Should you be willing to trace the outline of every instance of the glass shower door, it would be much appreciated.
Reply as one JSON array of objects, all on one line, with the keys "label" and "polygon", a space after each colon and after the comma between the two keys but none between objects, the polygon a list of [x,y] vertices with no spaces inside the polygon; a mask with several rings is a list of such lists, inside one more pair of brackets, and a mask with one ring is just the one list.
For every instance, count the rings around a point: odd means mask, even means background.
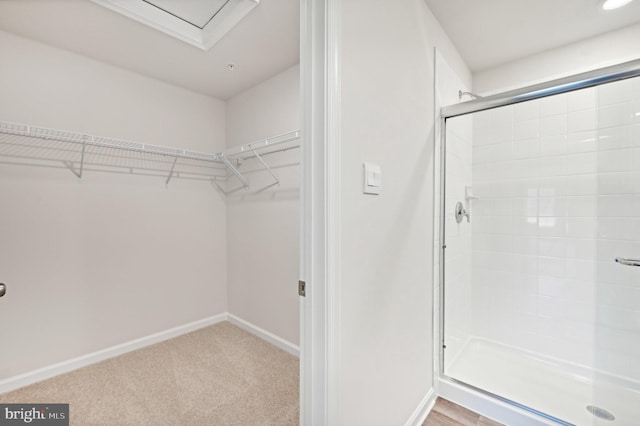
[{"label": "glass shower door", "polygon": [[446,137],[444,217],[444,373],[449,377],[565,422],[583,425],[609,424],[613,416],[617,424],[640,425],[640,308],[640,202],[640,79],[639,77],[446,119]]}]

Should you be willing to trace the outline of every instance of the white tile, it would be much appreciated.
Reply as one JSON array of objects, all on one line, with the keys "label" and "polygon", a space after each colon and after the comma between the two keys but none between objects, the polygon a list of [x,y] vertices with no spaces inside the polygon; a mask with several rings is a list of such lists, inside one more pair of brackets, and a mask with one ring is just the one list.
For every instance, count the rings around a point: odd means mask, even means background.
[{"label": "white tile", "polygon": [[505,143],[486,145],[474,146],[472,152],[472,157],[473,159],[472,164],[478,164],[512,160],[512,143],[510,142]]},{"label": "white tile", "polygon": [[565,294],[569,300],[585,303],[588,303],[595,306],[596,292],[596,283],[593,281],[586,281],[571,279],[565,279]]},{"label": "white tile", "polygon": [[616,308],[605,306],[597,306],[597,314],[598,322],[602,325],[617,329],[625,329],[630,330],[636,333],[640,332],[640,311],[638,311]]},{"label": "white tile", "polygon": [[533,293],[520,293],[518,297],[513,301],[515,309],[520,312],[530,314],[537,315],[538,310],[537,307],[538,298],[537,294]]},{"label": "white tile", "polygon": [[638,181],[634,179],[633,173],[629,172],[622,172],[620,173],[601,173],[596,176],[598,180],[597,185],[599,194],[628,194],[633,193],[635,186]]},{"label": "white tile", "polygon": [[567,176],[559,175],[560,176],[545,177],[541,177],[538,179],[539,197],[554,197],[561,196],[567,194],[567,189],[570,188],[568,184],[568,180]]},{"label": "white tile", "polygon": [[538,238],[534,236],[515,236],[512,238],[513,248],[513,252],[518,254],[531,255],[538,255]]},{"label": "white tile", "polygon": [[520,121],[514,124],[513,136],[514,140],[519,140],[537,138],[538,136],[538,119],[532,119],[534,120]]},{"label": "white tile", "polygon": [[540,117],[561,114],[566,113],[567,109],[567,94],[561,94],[543,98],[538,101],[539,105],[539,111]]},{"label": "white tile", "polygon": [[538,215],[542,217],[546,217],[550,216],[554,217],[561,217],[567,215],[567,197],[540,197],[538,203]]},{"label": "white tile", "polygon": [[564,258],[566,254],[565,249],[565,238],[555,237],[538,237],[538,256],[553,257]]},{"label": "white tile", "polygon": [[567,174],[571,175],[578,174],[594,174],[597,170],[597,164],[598,158],[596,153],[583,153],[581,154],[571,154],[567,156]]},{"label": "white tile", "polygon": [[597,88],[593,87],[567,93],[567,107],[568,111],[575,111],[589,109],[595,109],[597,106]]},{"label": "white tile", "polygon": [[598,86],[598,101],[600,106],[610,105],[632,100],[634,96],[635,88],[635,82],[632,80],[622,80],[615,82],[609,83]]},{"label": "white tile", "polygon": [[630,169],[634,171],[635,172],[640,172],[640,148],[633,148],[632,162],[631,163]]},{"label": "white tile", "polygon": [[[602,239],[597,241],[596,254],[596,259],[599,261],[611,261],[617,257],[630,257],[630,253],[633,253],[633,241],[609,240]],[[640,291],[639,287],[637,291]]]},{"label": "white tile", "polygon": [[534,255],[525,255],[515,254],[510,257],[510,262],[509,264],[512,272],[519,274],[531,275],[535,274],[538,270],[538,266],[539,258]]},{"label": "white tile", "polygon": [[513,109],[514,117],[514,122],[519,122],[536,119],[537,120],[539,112],[538,110],[539,106],[539,102],[522,102],[515,105]]},{"label": "white tile", "polygon": [[526,139],[513,142],[513,159],[521,159],[534,158],[538,156],[539,150],[539,144],[538,139],[535,138],[531,139]]},{"label": "white tile", "polygon": [[586,281],[594,282],[596,279],[597,263],[592,260],[574,259],[568,258],[565,263],[566,273],[566,278],[571,280]]},{"label": "white tile", "polygon": [[598,123],[597,118],[597,114],[596,109],[590,109],[586,110],[574,111],[568,113],[567,122],[567,132],[572,133],[588,131],[596,129]]},{"label": "white tile", "polygon": [[571,217],[567,219],[567,237],[574,238],[581,238],[592,239],[598,237],[598,226],[599,222],[597,218],[586,218],[588,217],[581,218],[577,218]]},{"label": "white tile", "polygon": [[618,240],[625,240],[632,239],[631,233],[633,224],[631,218],[598,218],[598,238]]},{"label": "white tile", "polygon": [[536,236],[538,233],[538,219],[535,217],[513,217],[513,225],[512,229],[515,236]]},{"label": "white tile", "polygon": [[518,179],[511,181],[512,186],[511,187],[512,191],[510,195],[512,197],[536,197],[538,194],[538,179]]},{"label": "white tile", "polygon": [[552,276],[539,276],[538,285],[538,295],[556,298],[562,297],[564,290],[565,282],[564,278],[560,277]]},{"label": "white tile", "polygon": [[567,136],[567,149],[568,153],[574,153],[591,152],[597,150],[597,135],[595,131],[587,131],[589,132],[572,133]]},{"label": "white tile", "polygon": [[598,174],[584,174],[580,175],[567,176],[566,181],[566,195],[593,195],[598,194],[599,190]]},{"label": "white tile", "polygon": [[558,135],[563,135],[567,133],[567,114],[560,114],[558,115],[541,117],[539,123],[539,136],[544,137]]},{"label": "white tile", "polygon": [[497,123],[492,128],[491,139],[491,143],[497,143],[508,142],[512,141],[513,137],[513,123]]},{"label": "white tile", "polygon": [[640,304],[640,289],[628,286],[608,284],[610,285],[600,285],[598,288],[598,296],[602,304],[612,307],[626,309],[637,309]]},{"label": "white tile", "polygon": [[554,156],[550,157],[539,158],[539,176],[544,177],[563,176],[567,174],[568,170],[569,164],[567,156]]},{"label": "white tile", "polygon": [[598,165],[597,170],[601,173],[630,171],[633,163],[634,155],[633,149],[622,149],[618,150],[601,151],[597,153],[597,157]]},{"label": "white tile", "polygon": [[596,311],[594,306],[592,303],[574,302],[565,305],[565,318],[569,320],[578,321],[583,323],[594,324],[597,317]]},{"label": "white tile", "polygon": [[539,140],[539,154],[541,157],[562,155],[567,153],[567,136],[563,134],[561,135],[549,136],[541,137]]},{"label": "white tile", "polygon": [[634,116],[632,112],[633,106],[631,102],[626,102],[618,104],[602,107],[598,110],[598,124],[601,129],[628,125],[632,123]]},{"label": "white tile", "polygon": [[514,216],[536,216],[538,209],[538,199],[535,197],[527,197],[525,198],[515,198],[511,199],[511,211]]},{"label": "white tile", "polygon": [[534,178],[538,176],[538,159],[533,159],[515,160],[512,162],[511,177],[517,179],[523,179]]},{"label": "white tile", "polygon": [[566,241],[566,258],[589,260],[594,260],[597,258],[598,242],[601,240],[591,239],[587,239],[568,238]]},{"label": "white tile", "polygon": [[[472,139],[473,146],[487,145],[492,143],[492,132],[493,134],[492,127],[486,125],[474,125],[473,132],[473,141]],[[448,127],[447,130],[447,138],[449,138],[450,134]]]},{"label": "white tile", "polygon": [[538,274],[541,276],[564,278],[565,274],[565,258],[549,257],[538,257]]},{"label": "white tile", "polygon": [[573,217],[593,217],[597,216],[598,212],[598,196],[568,196],[567,199],[567,215]]},{"label": "white tile", "polygon": [[636,124],[640,124],[640,100],[635,100],[637,101],[632,102],[631,107],[631,112],[630,110],[631,115],[631,119],[632,123]]},{"label": "white tile", "polygon": [[597,213],[599,217],[640,217],[640,198],[636,195],[603,195],[598,197],[597,202]]},{"label": "white tile", "polygon": [[595,345],[596,334],[594,325],[581,321],[575,321],[567,319],[563,323],[563,336],[568,339],[583,343],[592,347]]},{"label": "white tile", "polygon": [[504,106],[492,109],[491,112],[491,119],[493,125],[504,123],[512,123],[514,118],[514,105],[507,105],[509,106]]},{"label": "white tile", "polygon": [[640,141],[637,142],[630,138],[630,127],[626,126],[619,127],[603,128],[598,131],[598,150],[607,150],[634,147],[636,143],[640,144]]},{"label": "white tile", "polygon": [[[564,310],[563,301],[557,298],[545,296],[538,296],[538,311],[539,315],[546,317],[553,318],[562,318],[564,315]],[[544,330],[541,330],[541,334],[549,333],[554,334],[558,327],[551,322],[549,327]],[[541,325],[545,323],[542,319],[540,322]]]},{"label": "white tile", "polygon": [[558,237],[564,237],[567,232],[567,219],[563,217],[539,217],[538,220],[538,235],[542,236],[551,237],[555,236]]}]

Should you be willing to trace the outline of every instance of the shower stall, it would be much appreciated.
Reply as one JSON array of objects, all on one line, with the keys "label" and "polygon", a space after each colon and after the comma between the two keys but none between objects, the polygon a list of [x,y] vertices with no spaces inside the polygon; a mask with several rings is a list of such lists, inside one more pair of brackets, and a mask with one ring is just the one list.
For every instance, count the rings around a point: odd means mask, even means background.
[{"label": "shower stall", "polygon": [[446,106],[441,109],[439,191],[439,267],[438,353],[441,386],[456,390],[470,406],[474,397],[525,413],[533,424],[640,425],[640,64],[638,60],[506,93]]}]

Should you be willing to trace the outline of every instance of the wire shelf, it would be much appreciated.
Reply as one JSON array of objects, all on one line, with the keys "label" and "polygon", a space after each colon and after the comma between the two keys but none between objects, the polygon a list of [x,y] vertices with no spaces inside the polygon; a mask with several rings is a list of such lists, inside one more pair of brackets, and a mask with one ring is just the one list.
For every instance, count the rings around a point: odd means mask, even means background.
[{"label": "wire shelf", "polygon": [[252,157],[258,158],[268,172],[277,179],[262,157],[269,154],[299,147],[299,131],[294,131],[216,153],[206,153],[103,137],[14,123],[0,122],[0,158],[0,163],[35,165],[70,169],[77,177],[82,178],[85,171],[100,171],[135,174],[165,176],[167,185],[172,178],[179,178],[211,181],[224,191],[217,182],[223,182],[234,177],[239,180],[243,188],[249,188],[249,183],[238,169],[239,162]]}]

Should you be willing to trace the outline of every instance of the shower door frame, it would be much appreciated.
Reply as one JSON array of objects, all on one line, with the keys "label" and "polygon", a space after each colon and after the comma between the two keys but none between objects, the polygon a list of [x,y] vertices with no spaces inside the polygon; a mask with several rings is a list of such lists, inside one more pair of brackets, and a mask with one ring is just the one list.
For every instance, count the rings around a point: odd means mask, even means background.
[{"label": "shower door frame", "polygon": [[549,420],[562,426],[571,424],[537,410],[533,407],[528,407],[503,397],[457,380],[445,374],[444,370],[445,326],[445,305],[446,289],[445,285],[446,229],[446,159],[447,119],[500,107],[597,86],[604,84],[640,76],[640,59],[634,60],[525,87],[440,108],[440,194],[439,265],[439,299],[440,307],[439,330],[434,330],[434,335],[438,336],[439,354],[439,380],[455,385],[461,386],[468,391],[472,391],[501,403],[505,403],[513,409],[519,410],[521,414],[533,415],[540,420]]}]

